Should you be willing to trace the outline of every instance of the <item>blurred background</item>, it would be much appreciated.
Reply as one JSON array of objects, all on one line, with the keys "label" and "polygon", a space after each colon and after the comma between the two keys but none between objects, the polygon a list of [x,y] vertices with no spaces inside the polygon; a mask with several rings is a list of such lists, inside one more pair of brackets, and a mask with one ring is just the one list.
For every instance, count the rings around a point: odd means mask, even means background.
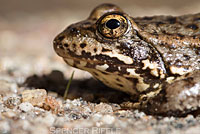
[{"label": "blurred background", "polygon": [[[52,46],[52,42],[55,36],[60,32],[68,25],[87,18],[93,8],[98,5],[102,3],[111,3],[115,4],[119,6],[125,11],[133,17],[142,16],[165,15],[180,15],[185,14],[198,13],[200,8],[200,0],[100,0],[84,0],[80,1],[72,0],[18,0],[0,0],[0,71],[1,75],[9,72],[12,76],[16,76],[19,81],[23,81],[22,76],[33,74],[39,74],[48,73],[54,69],[64,71],[68,68],[61,59],[55,53]],[[75,74],[77,78],[79,74]]]}]

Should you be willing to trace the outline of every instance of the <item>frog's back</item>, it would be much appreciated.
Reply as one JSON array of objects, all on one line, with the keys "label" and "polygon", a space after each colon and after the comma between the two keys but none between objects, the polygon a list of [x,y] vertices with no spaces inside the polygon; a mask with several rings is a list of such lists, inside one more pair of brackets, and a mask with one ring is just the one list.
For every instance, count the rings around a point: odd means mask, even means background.
[{"label": "frog's back", "polygon": [[177,16],[159,16],[147,17],[143,17],[133,18],[133,19],[135,22],[142,30],[152,34],[159,35],[163,34],[164,35],[168,34],[169,35],[187,36],[191,36],[195,38],[199,38],[200,36],[200,13],[197,14]]},{"label": "frog's back", "polygon": [[188,72],[190,72],[194,70],[200,69],[200,13],[196,14],[179,16],[178,17],[172,16],[161,16],[145,17],[133,18],[134,21],[141,30],[139,33],[141,36],[143,38],[148,42],[152,44],[159,52],[162,56],[164,62],[169,71],[169,74],[177,74],[182,75]]}]

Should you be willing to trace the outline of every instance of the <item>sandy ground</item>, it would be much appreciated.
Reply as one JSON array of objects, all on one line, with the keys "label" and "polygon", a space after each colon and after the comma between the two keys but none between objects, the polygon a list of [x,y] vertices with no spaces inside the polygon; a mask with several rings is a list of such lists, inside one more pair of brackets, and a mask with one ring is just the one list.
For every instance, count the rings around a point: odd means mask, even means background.
[{"label": "sandy ground", "polygon": [[[198,12],[200,7],[200,1],[196,0],[169,0],[165,1],[153,0],[125,0],[121,1],[117,0],[107,1],[103,0],[101,1],[93,0],[76,1],[62,0],[58,1],[54,0],[38,0],[30,1],[24,0],[12,1],[1,0],[0,3],[0,133],[7,134],[24,134],[31,133],[35,134],[44,133],[81,133],[85,134],[90,133],[129,134],[135,133],[150,134],[179,134],[198,134],[200,131],[200,116],[194,117],[192,114],[185,117],[172,117],[152,116],[136,110],[122,110],[118,104],[130,97],[125,94],[108,88],[91,78],[90,74],[86,72],[71,68],[64,63],[54,52],[52,42],[55,36],[68,25],[87,18],[91,10],[97,5],[104,2],[114,3],[118,5],[128,13],[133,16],[173,15],[189,14]],[[67,101],[63,100],[63,94],[70,76],[73,70],[75,70],[75,75],[71,85]],[[28,96],[33,96],[37,99],[46,104],[40,105],[33,100],[25,101],[27,97],[23,95],[26,90],[28,91]],[[28,89],[32,89],[36,92],[34,89],[45,89],[49,94],[36,95]]]}]

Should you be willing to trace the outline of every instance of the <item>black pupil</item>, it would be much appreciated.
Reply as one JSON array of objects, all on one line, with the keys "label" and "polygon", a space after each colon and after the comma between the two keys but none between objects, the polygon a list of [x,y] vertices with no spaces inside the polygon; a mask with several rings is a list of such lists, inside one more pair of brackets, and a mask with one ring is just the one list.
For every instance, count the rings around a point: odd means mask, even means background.
[{"label": "black pupil", "polygon": [[120,26],[120,22],[118,20],[114,19],[110,19],[110,20],[106,22],[106,26],[111,29],[115,29],[119,27]]}]

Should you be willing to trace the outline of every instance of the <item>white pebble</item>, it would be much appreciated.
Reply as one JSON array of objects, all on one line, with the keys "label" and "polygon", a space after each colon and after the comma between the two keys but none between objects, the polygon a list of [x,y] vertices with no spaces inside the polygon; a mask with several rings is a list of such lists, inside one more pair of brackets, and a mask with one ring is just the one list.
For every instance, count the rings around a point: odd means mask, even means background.
[{"label": "white pebble", "polygon": [[19,109],[25,112],[26,112],[30,111],[34,108],[32,104],[28,102],[23,102],[25,103],[21,103],[19,106]]},{"label": "white pebble", "polygon": [[112,124],[115,120],[115,118],[114,117],[109,115],[105,115],[104,117],[103,115],[102,121],[106,124]]}]

